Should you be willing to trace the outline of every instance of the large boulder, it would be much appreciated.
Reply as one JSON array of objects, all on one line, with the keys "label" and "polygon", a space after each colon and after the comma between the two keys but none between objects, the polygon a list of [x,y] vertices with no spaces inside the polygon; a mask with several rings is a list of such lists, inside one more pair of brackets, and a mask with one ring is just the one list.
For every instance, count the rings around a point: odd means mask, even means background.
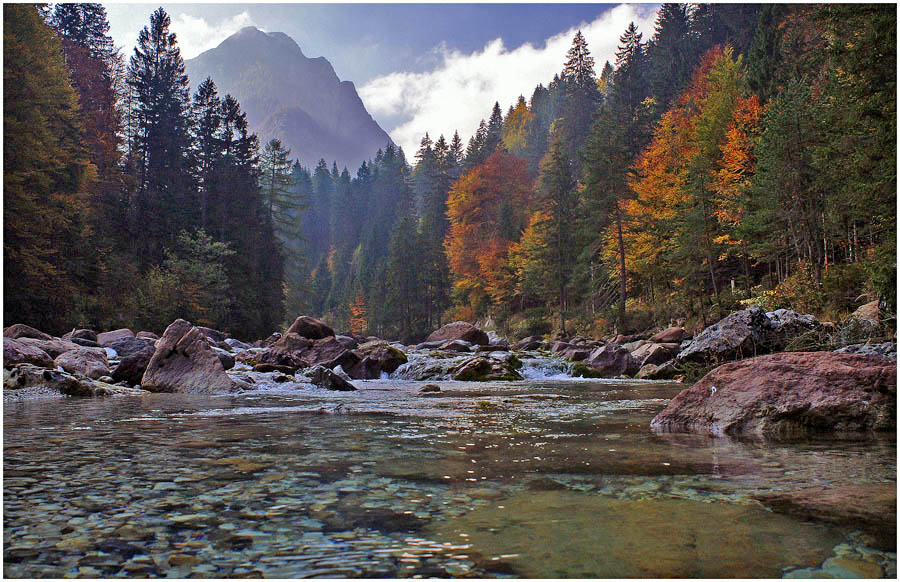
[{"label": "large boulder", "polygon": [[679,344],[647,343],[631,352],[632,357],[638,364],[640,368],[649,364],[659,365],[672,360],[678,350]]},{"label": "large boulder", "polygon": [[15,324],[3,329],[4,331],[3,336],[13,339],[28,338],[47,340],[53,339],[51,336],[34,328],[24,324]]},{"label": "large boulder", "polygon": [[679,343],[685,338],[685,332],[683,328],[679,327],[669,327],[651,337],[650,341],[654,343]]},{"label": "large boulder", "polygon": [[54,364],[69,373],[94,379],[98,379],[109,374],[109,370],[106,351],[100,348],[82,348],[74,350],[70,350],[61,354],[54,360]]},{"label": "large boulder", "polygon": [[237,391],[242,386],[227,375],[215,352],[209,345],[203,333],[185,320],[179,319],[168,326],[156,347],[155,352],[143,376],[141,383],[142,388],[154,392],[221,393]]},{"label": "large boulder", "polygon": [[106,347],[113,349],[117,353],[120,358],[128,356],[145,350],[149,347],[152,349],[156,342],[148,339],[133,337],[123,337],[108,344]]},{"label": "large boulder", "polygon": [[433,332],[426,339],[427,342],[461,340],[474,344],[483,345],[489,345],[490,341],[488,335],[483,331],[473,325],[463,321],[457,321],[448,324]]},{"label": "large boulder", "polygon": [[529,351],[539,349],[544,345],[544,339],[538,336],[529,336],[522,339],[515,344],[514,348],[518,350]]},{"label": "large boulder", "polygon": [[124,381],[132,385],[140,384],[144,374],[155,352],[154,342],[147,342],[137,351],[132,351],[126,355],[120,354],[119,363],[112,373],[112,377],[116,382]]},{"label": "large boulder", "polygon": [[766,313],[769,323],[769,340],[767,346],[769,350],[776,351],[786,348],[793,339],[806,333],[821,328],[822,324],[812,315],[800,314],[788,309],[779,309],[775,311]]},{"label": "large boulder", "polygon": [[678,354],[677,361],[696,362],[707,364],[738,358],[750,357],[767,352],[769,325],[769,319],[761,308],[754,306],[745,310],[739,311],[730,315],[699,333],[688,346]]},{"label": "large boulder", "polygon": [[4,367],[10,367],[17,364],[28,363],[43,367],[53,367],[53,360],[48,353],[36,346],[27,344],[15,339],[8,337],[4,337],[3,342],[3,363]]},{"label": "large boulder", "polygon": [[638,364],[627,350],[622,346],[615,344],[608,344],[592,351],[588,357],[584,360],[584,364],[595,372],[594,377],[613,377],[625,375],[634,375],[639,369]]},{"label": "large boulder", "polygon": [[74,330],[63,335],[60,339],[72,341],[76,339],[85,340],[96,343],[97,341],[97,334],[95,331],[88,329],[74,329]]},{"label": "large boulder", "polygon": [[692,432],[735,435],[749,433],[771,436],[785,436],[812,431],[867,431],[896,429],[896,363],[880,358],[828,352],[794,352],[770,355],[729,363],[714,369],[692,387],[681,392],[651,422],[651,429],[662,432]]},{"label": "large boulder", "polygon": [[101,346],[106,347],[116,341],[124,338],[135,337],[134,331],[126,328],[110,331],[97,334],[96,342]]},{"label": "large boulder", "polygon": [[80,349],[83,347],[73,342],[55,339],[44,340],[26,337],[22,337],[17,340],[21,343],[39,348],[48,354],[54,359],[63,353],[72,350]]},{"label": "large boulder", "polygon": [[329,326],[320,320],[307,316],[298,316],[285,333],[285,335],[292,333],[310,339],[322,339],[328,337],[335,336],[334,330]]},{"label": "large boulder", "polygon": [[355,352],[363,358],[356,365],[349,368],[343,367],[353,379],[375,379],[380,378],[382,372],[393,373],[401,365],[407,363],[408,359],[403,351],[382,340],[376,340],[359,345]]},{"label": "large boulder", "polygon": [[522,379],[521,375],[515,370],[511,364],[491,358],[477,356],[461,363],[453,372],[453,379],[460,381],[513,381]]},{"label": "large boulder", "polygon": [[330,369],[323,366],[315,366],[310,372],[311,383],[321,388],[337,391],[353,391],[358,389],[355,386]]},{"label": "large boulder", "polygon": [[302,351],[301,356],[304,362],[309,366],[321,365],[327,368],[332,369],[340,365],[346,370],[356,365],[362,359],[359,355],[353,351],[347,348],[333,336],[313,340],[311,345],[306,349]]}]

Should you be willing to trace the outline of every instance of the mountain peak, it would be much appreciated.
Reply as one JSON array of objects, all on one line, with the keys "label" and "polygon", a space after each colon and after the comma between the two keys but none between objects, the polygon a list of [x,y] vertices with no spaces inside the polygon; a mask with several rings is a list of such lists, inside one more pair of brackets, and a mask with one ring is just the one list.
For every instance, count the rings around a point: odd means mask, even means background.
[{"label": "mountain peak", "polygon": [[210,76],[216,84],[220,94],[230,93],[240,102],[252,129],[264,144],[271,138],[279,138],[304,165],[312,166],[321,158],[337,162],[339,166],[355,167],[392,141],[366,110],[352,82],[340,80],[326,57],[307,58],[290,35],[280,32],[266,32],[249,25],[224,40],[221,45],[185,62],[189,78],[196,81]]}]

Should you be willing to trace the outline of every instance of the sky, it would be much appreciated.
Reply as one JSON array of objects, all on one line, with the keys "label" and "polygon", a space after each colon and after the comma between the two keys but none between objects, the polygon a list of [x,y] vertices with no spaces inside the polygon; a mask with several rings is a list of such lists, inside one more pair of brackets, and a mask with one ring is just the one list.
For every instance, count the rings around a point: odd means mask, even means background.
[{"label": "sky", "polygon": [[[325,56],[341,79],[353,81],[368,111],[412,159],[426,130],[435,139],[442,133],[449,139],[456,129],[465,142],[475,131],[481,118],[487,118],[495,100],[505,112],[522,94],[528,99],[537,83],[547,84],[562,67],[576,29],[583,31],[599,72],[606,60],[614,61],[618,38],[632,20],[648,39],[652,34],[657,4],[215,4],[161,3],[172,19],[171,31],[176,33],[185,60],[212,48],[245,26],[255,26],[267,32],[283,32],[295,40],[307,57]],[[112,38],[127,57],[131,55],[139,31],[149,23],[149,15],[161,4],[106,3]]]}]

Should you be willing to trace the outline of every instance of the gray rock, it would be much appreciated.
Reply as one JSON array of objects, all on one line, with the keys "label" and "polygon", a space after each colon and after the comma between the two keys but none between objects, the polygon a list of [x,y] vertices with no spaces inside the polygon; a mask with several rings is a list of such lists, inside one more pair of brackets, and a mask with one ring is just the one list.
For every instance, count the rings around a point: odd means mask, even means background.
[{"label": "gray rock", "polygon": [[472,343],[462,340],[453,340],[444,343],[439,346],[439,349],[444,351],[459,352],[464,353],[472,351]]},{"label": "gray rock", "polygon": [[14,368],[8,374],[4,374],[4,389],[17,389],[38,386],[46,387],[63,395],[79,397],[102,397],[120,395],[136,395],[147,394],[144,391],[105,383],[100,381],[82,377],[77,377],[69,373],[39,368],[28,364],[24,364]]},{"label": "gray rock", "polygon": [[653,364],[646,364],[641,367],[635,377],[639,379],[648,379],[652,380],[671,379],[675,377],[676,371],[674,361],[669,361],[659,365]]},{"label": "gray rock", "polygon": [[113,371],[112,378],[118,382],[124,381],[131,385],[136,385],[141,383],[144,374],[155,352],[154,342],[147,342],[139,351],[131,353],[120,358],[119,363]]},{"label": "gray rock", "polygon": [[455,368],[453,379],[461,381],[513,381],[522,379],[521,375],[507,362],[503,362],[492,358],[488,358],[477,356],[464,361]]},{"label": "gray rock", "polygon": [[96,340],[99,345],[104,347],[108,346],[117,340],[136,336],[133,331],[126,328],[121,329],[105,332],[98,334]]},{"label": "gray rock", "polygon": [[708,327],[695,337],[691,343],[677,355],[676,361],[700,362],[705,364],[758,355],[767,351],[769,327],[769,319],[761,308],[754,306],[748,309],[731,314],[714,325]]},{"label": "gray rock", "polygon": [[895,361],[897,358],[897,347],[896,342],[884,342],[874,344],[866,343],[849,345],[835,350],[836,353],[846,353],[881,357]]},{"label": "gray rock", "polygon": [[803,334],[820,328],[822,324],[812,315],[803,315],[787,309],[779,309],[772,312],[767,312],[766,315],[769,320],[768,349],[772,351],[783,349],[789,345],[792,339]]},{"label": "gray rock", "polygon": [[233,338],[227,338],[223,341],[233,349],[237,351],[250,349],[254,346]]},{"label": "gray rock", "polygon": [[649,341],[645,340],[637,340],[635,341],[629,342],[622,344],[622,348],[623,347],[630,352],[634,352],[640,348],[650,343]]},{"label": "gray rock", "polygon": [[113,349],[119,357],[125,357],[145,350],[149,347],[153,349],[155,341],[134,337],[123,337],[107,344],[105,347]]},{"label": "gray rock", "polygon": [[679,343],[684,339],[685,335],[684,329],[680,327],[669,327],[651,337],[650,341],[654,343]]},{"label": "gray rock", "polygon": [[185,320],[179,319],[169,325],[157,345],[153,356],[142,378],[141,385],[143,389],[155,392],[215,393],[233,392],[243,387],[227,375],[217,355],[209,345],[203,333]]},{"label": "gray rock", "polygon": [[152,332],[146,331],[140,331],[134,336],[140,339],[146,339],[154,341],[154,342],[159,339],[158,335]]},{"label": "gray rock", "polygon": [[328,390],[341,391],[354,391],[358,389],[355,386],[330,369],[323,366],[314,366],[309,374],[312,383],[317,386]]},{"label": "gray rock", "polygon": [[648,364],[654,364],[658,365],[673,359],[677,349],[677,344],[647,343],[630,353],[639,364],[642,367]]}]

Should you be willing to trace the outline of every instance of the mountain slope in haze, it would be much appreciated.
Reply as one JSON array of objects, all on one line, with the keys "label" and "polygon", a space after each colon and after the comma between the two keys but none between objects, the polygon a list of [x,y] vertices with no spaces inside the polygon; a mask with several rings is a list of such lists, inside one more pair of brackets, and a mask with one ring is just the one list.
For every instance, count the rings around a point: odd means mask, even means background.
[{"label": "mountain slope in haze", "polygon": [[207,77],[212,77],[222,97],[228,92],[236,97],[246,113],[251,127],[260,137],[261,147],[271,138],[278,138],[291,150],[291,158],[299,159],[302,165],[312,168],[322,157],[330,164],[335,159],[340,167],[347,166],[351,171],[363,161],[374,157],[377,150],[392,141],[388,135],[367,112],[351,81],[340,81],[331,65],[324,57],[307,58],[297,44],[283,32],[266,33],[248,26],[228,38],[217,47],[185,62],[194,89]]}]

